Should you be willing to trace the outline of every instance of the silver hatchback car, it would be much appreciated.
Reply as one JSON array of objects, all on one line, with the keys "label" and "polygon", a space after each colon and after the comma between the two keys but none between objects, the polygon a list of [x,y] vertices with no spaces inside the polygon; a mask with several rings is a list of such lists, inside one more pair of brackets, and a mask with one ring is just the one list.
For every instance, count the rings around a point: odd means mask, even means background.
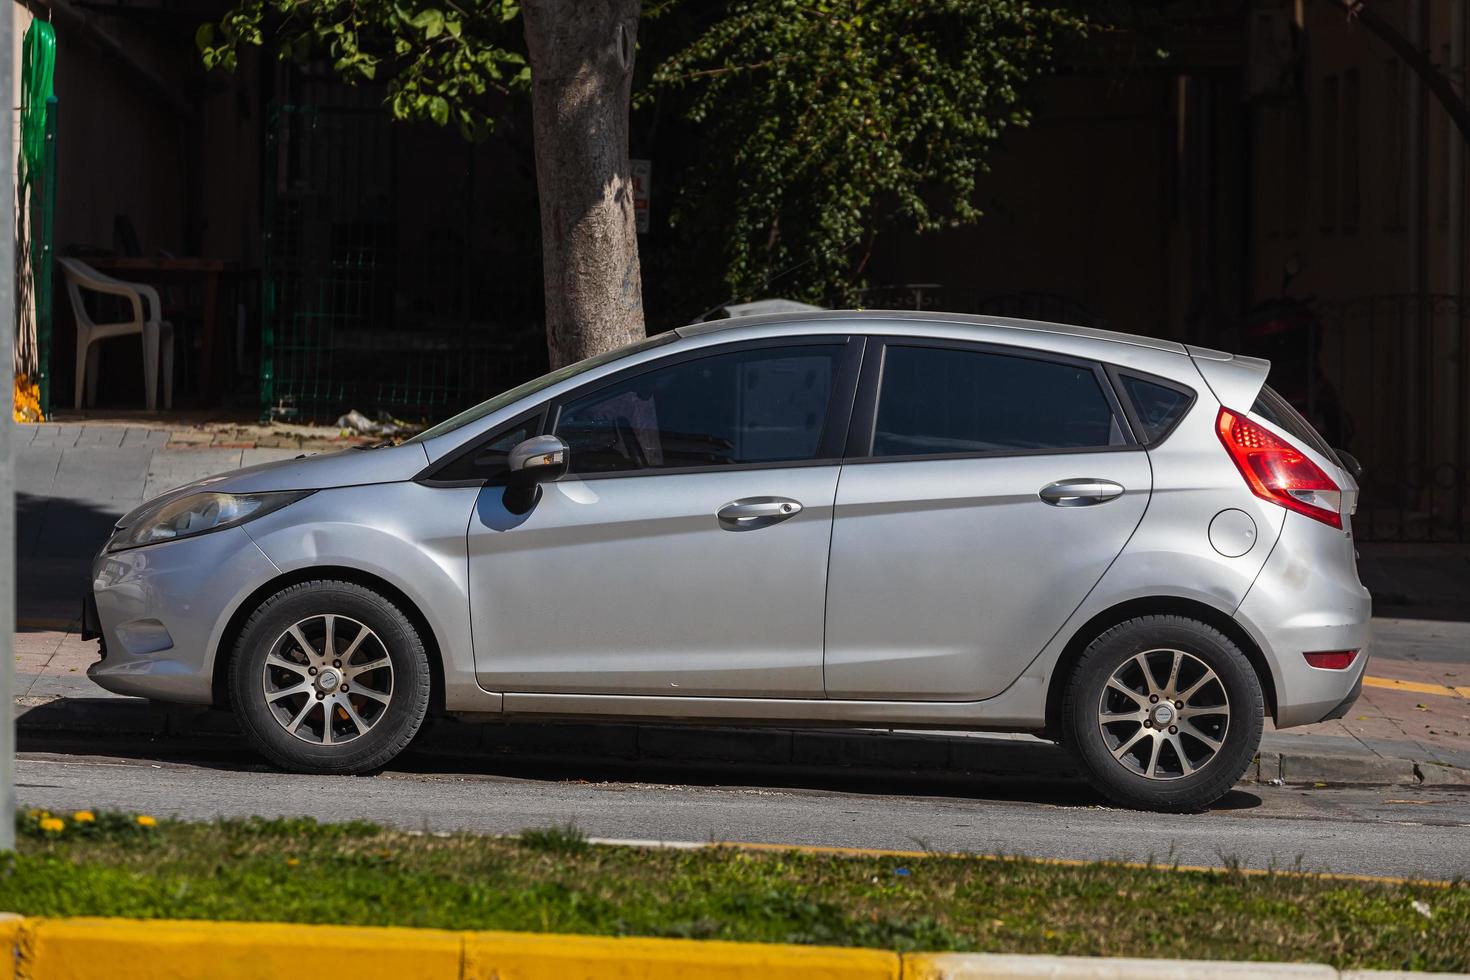
[{"label": "silver hatchback car", "polygon": [[178,488],[125,515],[96,560],[85,622],[104,642],[89,676],[114,693],[231,708],[262,753],[285,769],[353,774],[381,767],[411,742],[429,712],[520,718],[600,718],[1030,732],[1066,743],[1102,794],[1128,807],[1197,810],[1226,793],[1253,759],[1267,712],[1279,728],[1342,716],[1358,694],[1367,657],[1370,600],[1357,575],[1350,523],[1358,487],[1338,455],[1265,382],[1268,363],[1155,339],[1026,321],[927,313],[834,312],[758,317],[689,326],[549,374],[489,400],[397,446],[316,456],[244,469]]}]

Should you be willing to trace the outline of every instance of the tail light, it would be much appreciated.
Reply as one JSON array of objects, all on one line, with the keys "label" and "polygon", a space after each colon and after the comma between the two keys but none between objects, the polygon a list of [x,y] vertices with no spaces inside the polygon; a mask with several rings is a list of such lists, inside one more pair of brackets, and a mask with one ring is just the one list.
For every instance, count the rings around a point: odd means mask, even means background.
[{"label": "tail light", "polygon": [[1315,668],[1337,670],[1345,670],[1353,664],[1359,651],[1354,650],[1306,652],[1303,655],[1308,664]]},{"label": "tail light", "polygon": [[1341,489],[1323,470],[1293,446],[1270,431],[1242,416],[1222,408],[1217,416],[1217,434],[1254,495],[1341,530]]}]

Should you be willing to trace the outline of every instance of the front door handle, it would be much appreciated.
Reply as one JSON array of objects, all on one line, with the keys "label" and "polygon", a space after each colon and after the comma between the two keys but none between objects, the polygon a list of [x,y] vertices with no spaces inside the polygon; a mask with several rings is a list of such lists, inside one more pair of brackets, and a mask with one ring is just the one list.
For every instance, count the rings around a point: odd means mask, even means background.
[{"label": "front door handle", "polygon": [[1055,482],[1043,487],[1039,492],[1040,498],[1046,503],[1061,507],[1075,507],[1099,504],[1115,499],[1124,493],[1124,487],[1113,481],[1093,478],[1089,479],[1074,479]]},{"label": "front door handle", "polygon": [[789,498],[766,496],[745,498],[726,504],[717,511],[717,518],[721,527],[726,530],[739,531],[752,530],[767,527],[793,517],[802,510],[802,503]]}]

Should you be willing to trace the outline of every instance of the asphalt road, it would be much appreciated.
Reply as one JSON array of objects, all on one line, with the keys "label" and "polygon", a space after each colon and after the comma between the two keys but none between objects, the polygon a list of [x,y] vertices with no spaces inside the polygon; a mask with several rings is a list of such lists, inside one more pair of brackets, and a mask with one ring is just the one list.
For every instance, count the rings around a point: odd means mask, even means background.
[{"label": "asphalt road", "polygon": [[1159,815],[1109,809],[1082,787],[1059,783],[963,783],[720,767],[523,763],[505,759],[408,755],[394,769],[372,777],[320,778],[272,772],[236,743],[177,755],[166,742],[142,745],[28,742],[16,765],[21,807],[121,809],[194,819],[252,815],[308,815],[322,820],[367,819],[401,828],[505,833],[571,822],[593,837],[669,841],[734,841],[956,851],[1079,859],[1116,859],[1216,866],[1238,861],[1242,866],[1445,879],[1470,875],[1470,792],[1404,788],[1314,789],[1267,787],[1233,791],[1209,814]]}]

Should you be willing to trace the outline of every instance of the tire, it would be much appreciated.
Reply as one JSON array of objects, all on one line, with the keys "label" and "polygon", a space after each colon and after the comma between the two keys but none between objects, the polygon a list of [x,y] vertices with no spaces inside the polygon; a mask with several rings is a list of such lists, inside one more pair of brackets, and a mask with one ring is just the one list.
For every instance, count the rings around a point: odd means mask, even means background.
[{"label": "tire", "polygon": [[1136,618],[1109,629],[1090,643],[1075,667],[1064,696],[1062,724],[1064,740],[1095,788],[1111,801],[1128,808],[1166,812],[1201,811],[1227,793],[1246,770],[1260,745],[1264,713],[1262,689],[1253,668],[1237,645],[1217,629],[1186,617],[1160,615]]},{"label": "tire", "polygon": [[[264,600],[248,618],[233,649],[229,672],[231,703],[237,719],[257,749],[275,766],[298,773],[346,775],[372,772],[386,765],[410,743],[425,720],[430,696],[430,670],[424,645],[413,623],[393,601],[368,588],[346,581],[320,580],[290,586]],[[329,623],[332,643],[327,644]]]}]

